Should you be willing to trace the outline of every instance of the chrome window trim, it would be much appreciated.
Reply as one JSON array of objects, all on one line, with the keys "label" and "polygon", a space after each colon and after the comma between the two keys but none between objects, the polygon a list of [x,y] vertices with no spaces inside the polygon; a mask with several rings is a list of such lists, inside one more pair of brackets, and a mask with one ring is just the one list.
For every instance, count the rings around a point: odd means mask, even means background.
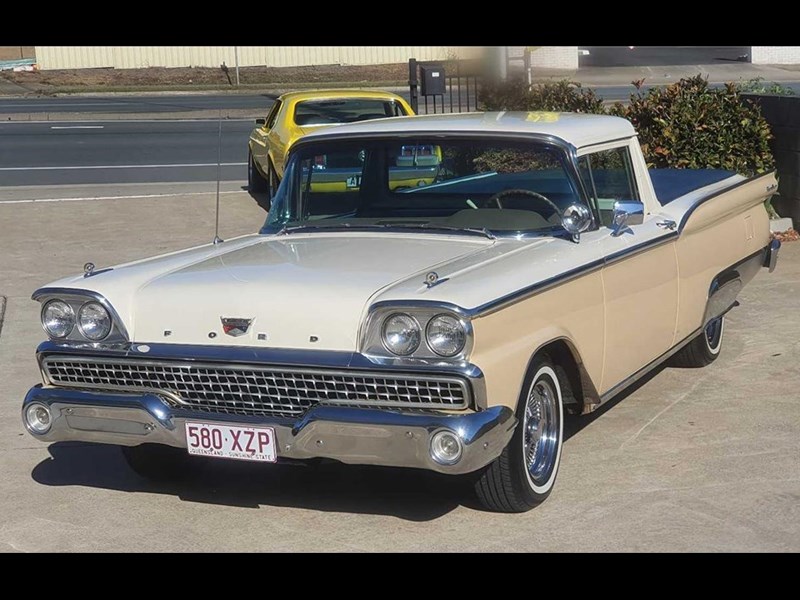
[{"label": "chrome window trim", "polygon": [[[36,290],[32,295],[32,299],[41,303],[40,314],[40,324],[42,319],[42,313],[46,305],[50,300],[59,299],[68,303],[73,308],[76,318],[76,325],[66,338],[51,338],[61,344],[79,345],[85,347],[97,348],[106,347],[121,347],[127,345],[130,340],[127,330],[119,315],[107,299],[99,293],[88,290],[56,287],[44,287]],[[94,341],[87,338],[80,334],[77,321],[80,309],[84,304],[95,301],[107,310],[112,320],[112,328],[108,335],[102,340]]]}]

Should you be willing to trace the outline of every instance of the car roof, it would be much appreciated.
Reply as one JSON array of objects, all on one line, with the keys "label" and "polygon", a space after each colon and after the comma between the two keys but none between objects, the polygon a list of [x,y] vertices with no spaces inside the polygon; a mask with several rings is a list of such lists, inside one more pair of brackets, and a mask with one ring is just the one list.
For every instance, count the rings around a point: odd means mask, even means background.
[{"label": "car roof", "polygon": [[340,125],[335,128],[324,129],[310,133],[302,139],[309,141],[331,137],[346,137],[367,134],[378,135],[382,134],[391,135],[414,133],[425,134],[459,133],[496,134],[531,134],[555,137],[577,148],[632,137],[636,134],[632,124],[624,118],[601,115],[536,111],[532,112],[496,112],[411,116],[380,119]]},{"label": "car roof", "polygon": [[324,100],[327,99],[388,99],[395,100],[401,97],[396,94],[382,90],[352,89],[329,89],[325,90],[314,90],[289,92],[282,95],[278,98],[282,101]]}]

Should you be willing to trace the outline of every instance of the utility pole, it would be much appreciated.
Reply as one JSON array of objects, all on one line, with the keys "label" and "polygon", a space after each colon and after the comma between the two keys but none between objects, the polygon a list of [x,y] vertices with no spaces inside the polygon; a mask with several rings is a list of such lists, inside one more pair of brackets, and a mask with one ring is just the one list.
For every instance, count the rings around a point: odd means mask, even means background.
[{"label": "utility pole", "polygon": [[236,84],[237,88],[239,87],[240,83],[239,66],[238,47],[234,47],[235,63],[235,72]]}]

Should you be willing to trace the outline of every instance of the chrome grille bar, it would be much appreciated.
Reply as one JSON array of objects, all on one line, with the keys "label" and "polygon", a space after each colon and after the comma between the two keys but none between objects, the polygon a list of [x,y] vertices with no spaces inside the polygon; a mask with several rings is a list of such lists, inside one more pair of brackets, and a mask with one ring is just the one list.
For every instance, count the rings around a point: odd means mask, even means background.
[{"label": "chrome grille bar", "polygon": [[470,394],[466,381],[457,377],[433,375],[403,374],[363,371],[347,371],[285,367],[266,367],[249,365],[67,356],[51,355],[42,360],[43,373],[48,383],[56,386],[127,392],[151,392],[163,395],[177,403],[196,410],[230,414],[296,417],[318,402],[365,406],[437,409],[460,409],[469,406]]}]

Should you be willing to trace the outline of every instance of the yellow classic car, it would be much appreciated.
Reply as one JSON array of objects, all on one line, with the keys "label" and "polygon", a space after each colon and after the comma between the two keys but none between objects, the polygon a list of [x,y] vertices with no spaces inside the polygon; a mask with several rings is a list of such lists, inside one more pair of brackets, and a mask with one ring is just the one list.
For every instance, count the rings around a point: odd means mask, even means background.
[{"label": "yellow classic car", "polygon": [[[266,118],[256,120],[257,126],[249,137],[248,183],[250,191],[274,195],[283,173],[286,157],[291,146],[302,136],[321,127],[388,117],[414,115],[410,105],[400,96],[390,92],[371,90],[315,90],[286,93],[277,98]],[[357,182],[345,173],[335,175],[334,185],[343,189],[354,187]],[[318,171],[324,169],[326,165],[316,165]],[[347,165],[350,169],[355,165]]]}]

